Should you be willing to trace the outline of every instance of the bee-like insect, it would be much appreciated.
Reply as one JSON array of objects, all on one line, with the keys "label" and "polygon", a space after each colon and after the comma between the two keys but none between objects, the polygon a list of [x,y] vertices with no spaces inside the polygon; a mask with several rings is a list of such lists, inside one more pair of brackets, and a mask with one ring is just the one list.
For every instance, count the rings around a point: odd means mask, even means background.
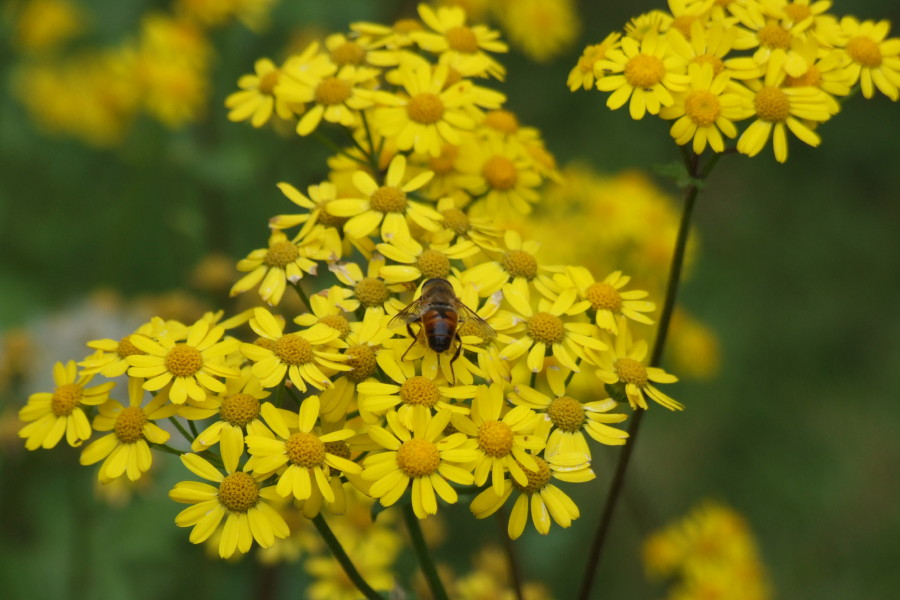
[{"label": "bee-like insect", "polygon": [[475,330],[475,334],[485,339],[493,338],[495,333],[491,326],[468,307],[457,297],[451,283],[445,279],[439,278],[427,279],[422,286],[421,295],[392,318],[388,325],[393,328],[404,324],[413,341],[401,357],[401,361],[415,345],[419,336],[412,329],[412,322],[420,325],[418,333],[424,333],[425,340],[429,348],[439,354],[449,350],[455,338],[457,343],[455,351],[450,361],[451,365],[460,355],[462,346],[459,330],[460,324],[469,323]]}]

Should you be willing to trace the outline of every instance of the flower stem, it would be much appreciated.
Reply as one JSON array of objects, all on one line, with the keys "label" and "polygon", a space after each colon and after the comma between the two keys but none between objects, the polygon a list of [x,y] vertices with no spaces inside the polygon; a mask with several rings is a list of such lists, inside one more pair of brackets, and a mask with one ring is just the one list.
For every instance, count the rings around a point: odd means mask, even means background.
[{"label": "flower stem", "polygon": [[189,444],[193,442],[196,437],[191,435],[177,419],[173,416],[174,417],[169,417],[169,420],[176,428],[182,435]]},{"label": "flower stem", "polygon": [[364,596],[370,600],[384,600],[384,598],[377,592],[364,580],[351,561],[349,557],[321,514],[320,514],[311,519],[334,557],[341,566],[347,576]]},{"label": "flower stem", "polygon": [[[665,298],[650,359],[649,366],[658,366],[662,357],[679,286],[690,229],[691,219],[696,200],[700,190],[700,182],[708,176],[718,157],[714,155],[710,162],[701,171],[698,156],[692,152],[684,151],[685,165],[692,182],[685,187],[681,219],[669,271]],[[579,595],[579,600],[589,600],[591,591],[617,502],[623,488],[625,477],[645,410],[637,408],[634,412],[628,431],[629,435],[628,442],[621,449],[614,474],[601,514],[600,520],[591,545]]]},{"label": "flower stem", "polygon": [[510,538],[507,529],[507,514],[502,506],[496,514],[496,518],[500,535],[503,542],[509,568],[509,579],[515,595],[516,600],[523,600],[522,581],[518,558],[517,558],[513,542]]},{"label": "flower stem", "polygon": [[436,568],[432,560],[423,535],[418,519],[413,511],[411,504],[406,504],[402,507],[405,521],[419,565],[425,577],[434,600],[450,600],[440,579]]},{"label": "flower stem", "polygon": [[308,295],[304,292],[299,282],[291,282],[292,286],[295,290],[304,304],[308,312],[312,312],[311,306]]}]

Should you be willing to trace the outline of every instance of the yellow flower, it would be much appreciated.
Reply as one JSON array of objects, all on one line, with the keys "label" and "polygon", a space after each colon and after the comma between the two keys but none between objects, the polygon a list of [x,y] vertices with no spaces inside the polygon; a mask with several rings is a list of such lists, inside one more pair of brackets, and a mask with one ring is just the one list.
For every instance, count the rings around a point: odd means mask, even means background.
[{"label": "yellow flower", "polygon": [[127,374],[132,377],[146,378],[143,384],[144,389],[153,392],[170,385],[169,396],[174,404],[183,404],[188,397],[197,401],[203,401],[209,393],[220,393],[226,390],[225,384],[216,377],[238,377],[238,371],[228,365],[228,355],[237,350],[240,342],[232,337],[222,340],[225,330],[222,326],[212,326],[206,321],[201,319],[188,329],[184,340],[179,336],[171,336],[158,332],[154,338],[136,333],[130,337],[131,342],[146,354],[129,355],[126,359],[130,367]]},{"label": "yellow flower", "polygon": [[334,285],[310,296],[310,312],[304,313],[294,318],[294,323],[306,327],[322,323],[337,331],[341,339],[345,339],[350,332],[350,323],[344,313],[354,312],[360,305],[359,300],[352,298],[353,290],[338,285]]},{"label": "yellow flower", "polygon": [[178,527],[193,527],[189,539],[194,544],[204,543],[218,528],[225,519],[218,546],[220,557],[227,559],[237,552],[243,554],[249,552],[254,540],[263,548],[271,547],[277,538],[286,538],[290,532],[288,526],[272,505],[282,502],[273,485],[261,488],[258,480],[242,471],[229,472],[225,476],[206,460],[195,454],[184,454],[181,458],[184,465],[197,476],[217,484],[216,486],[194,481],[181,481],[169,493],[169,497],[174,501],[193,505],[179,512],[174,520]]},{"label": "yellow flower", "polygon": [[900,39],[896,38],[885,39],[890,30],[890,23],[886,20],[876,22],[869,20],[861,22],[852,17],[844,17],[840,22],[843,32],[849,38],[844,47],[850,59],[848,70],[852,85],[858,80],[864,98],[872,98],[875,87],[892,100],[897,101],[900,96]]},{"label": "yellow flower", "polygon": [[308,384],[320,390],[332,385],[330,379],[322,372],[321,368],[345,371],[351,368],[343,363],[347,358],[335,350],[347,346],[341,341],[339,331],[321,323],[297,332],[284,334],[282,326],[269,311],[263,308],[256,308],[250,326],[265,341],[253,344],[245,343],[240,346],[241,352],[254,363],[251,372],[265,388],[272,388],[282,383],[286,376],[300,392],[305,392]]},{"label": "yellow flower", "polygon": [[[139,350],[131,341],[129,334],[118,340],[108,338],[89,341],[86,345],[97,351],[78,364],[83,369],[82,373],[86,375],[93,375],[98,373],[109,378],[114,378],[125,374],[129,367],[127,356],[135,354],[144,354],[144,350]],[[140,326],[134,333],[153,336],[153,323],[149,322]]]},{"label": "yellow flower", "polygon": [[306,104],[311,104],[297,123],[296,132],[302,136],[306,136],[316,129],[322,120],[348,127],[355,126],[359,120],[358,111],[369,107],[373,104],[368,91],[363,88],[375,79],[379,70],[366,67],[358,67],[348,64],[340,67],[334,63],[325,55],[319,55],[309,61],[297,62],[289,59],[282,70],[282,75],[275,89],[276,97],[288,102]]},{"label": "yellow flower", "polygon": [[86,387],[94,375],[78,375],[75,361],[70,361],[64,365],[60,361],[55,364],[53,370],[53,379],[56,387],[53,393],[36,393],[29,396],[28,402],[18,413],[19,419],[27,424],[19,430],[19,437],[26,439],[25,445],[28,450],[34,450],[40,447],[47,449],[55,447],[65,434],[67,443],[74,447],[79,446],[92,435],[90,424],[82,407],[100,405],[107,401],[110,390],[115,386],[115,382],[108,382],[90,388]]},{"label": "yellow flower", "polygon": [[580,23],[574,1],[570,0],[557,0],[553,2],[542,0],[517,0],[503,4],[503,8],[496,11],[498,19],[507,33],[512,44],[520,48],[526,56],[540,63],[546,63],[566,51],[578,36],[580,32]]},{"label": "yellow flower", "polygon": [[336,501],[330,480],[337,473],[358,474],[362,470],[359,465],[337,454],[346,447],[346,440],[356,435],[355,431],[346,428],[325,433],[314,432],[319,418],[320,401],[318,396],[312,395],[302,401],[295,423],[288,423],[279,411],[271,409],[264,411],[264,418],[276,437],[268,435],[247,435],[246,442],[251,458],[248,464],[256,474],[271,474],[287,464],[286,469],[280,472],[276,486],[277,493],[283,497],[293,496],[296,500],[307,500],[313,493],[314,486],[328,504]]},{"label": "yellow flower", "polygon": [[536,255],[541,245],[533,240],[523,240],[520,234],[515,230],[507,229],[504,234],[503,243],[505,250],[497,261],[483,262],[470,268],[459,276],[464,285],[474,285],[479,295],[483,297],[491,295],[500,290],[508,281],[521,279],[528,282],[535,282],[539,281],[541,267],[537,260]]},{"label": "yellow flower", "polygon": [[787,158],[787,131],[789,130],[802,141],[814,147],[819,146],[820,138],[806,122],[826,122],[831,116],[828,95],[820,89],[809,87],[792,88],[783,86],[786,75],[783,69],[784,54],[772,56],[768,63],[765,79],[761,84],[755,85],[754,110],[756,119],[742,134],[737,143],[737,151],[752,157],[762,151],[771,133],[773,140],[773,148],[776,160],[783,163]]},{"label": "yellow flower", "polygon": [[507,533],[511,539],[516,539],[523,533],[530,513],[535,528],[542,536],[550,532],[551,520],[566,529],[581,514],[576,504],[563,492],[551,482],[552,478],[570,482],[582,482],[592,480],[595,476],[583,456],[576,455],[558,455],[552,458],[533,457],[538,469],[523,468],[528,480],[527,485],[521,485],[514,480],[504,480],[502,494],[497,494],[493,487],[489,487],[474,498],[470,505],[470,509],[477,519],[483,519],[493,514],[504,505],[514,490],[519,493],[509,517]]},{"label": "yellow flower", "polygon": [[475,103],[478,98],[471,83],[466,80],[448,85],[448,66],[442,65],[433,68],[426,62],[414,62],[401,65],[397,73],[397,85],[402,87],[406,95],[384,92],[375,92],[374,99],[383,108],[378,108],[373,114],[373,125],[382,136],[394,138],[399,150],[413,150],[418,153],[439,156],[443,142],[458,145],[461,141],[460,133],[476,126],[471,113],[476,112]]},{"label": "yellow flower", "polygon": [[[470,215],[463,211],[452,197],[442,197],[438,202],[436,208],[443,218],[441,224],[444,231],[433,234],[434,239],[439,239],[448,243],[452,241],[454,237],[458,240],[469,240],[481,248],[494,251],[499,251],[498,241],[503,237],[503,232],[492,217],[488,216],[480,217]],[[453,236],[446,235],[449,231]]]},{"label": "yellow flower", "polygon": [[369,22],[355,22],[350,25],[351,30],[362,35],[371,36],[373,45],[386,48],[390,50],[395,50],[413,45],[412,33],[423,31],[423,24],[416,19],[406,18],[397,20],[392,26]]},{"label": "yellow flower", "polygon": [[684,90],[690,79],[684,72],[684,59],[671,51],[665,37],[651,30],[640,42],[631,37],[623,37],[620,48],[607,51],[605,59],[597,62],[596,67],[608,73],[595,84],[600,91],[614,92],[607,99],[607,106],[614,111],[630,100],[629,109],[631,117],[636,120],[642,119],[645,113],[658,114],[661,107],[673,104],[672,92]]},{"label": "yellow flower", "polygon": [[191,445],[192,452],[201,452],[210,448],[216,444],[220,444],[220,452],[224,466],[230,472],[235,471],[245,447],[245,432],[250,435],[260,433],[264,426],[260,418],[261,406],[260,401],[271,395],[252,374],[249,368],[245,368],[239,378],[233,378],[226,381],[226,390],[221,397],[210,398],[205,404],[211,404],[215,407],[212,412],[196,405],[190,401],[181,408],[178,415],[188,419],[207,418],[216,413],[218,419],[197,435]]},{"label": "yellow flower", "polygon": [[327,251],[323,256],[322,239],[311,235],[297,243],[290,241],[282,231],[274,230],[269,238],[268,247],[252,251],[248,256],[237,263],[237,270],[249,273],[233,284],[229,295],[234,296],[249,290],[259,284],[259,293],[261,298],[272,306],[280,303],[289,280],[293,285],[300,281],[306,273],[315,274],[318,267],[314,259],[324,259],[328,257]]},{"label": "yellow flower", "polygon": [[631,278],[616,270],[598,283],[589,270],[583,267],[570,266],[566,268],[566,275],[560,279],[562,286],[575,285],[581,297],[590,302],[592,310],[596,313],[595,318],[597,324],[600,328],[617,334],[616,320],[620,315],[640,323],[652,325],[653,321],[643,313],[655,312],[656,305],[652,302],[643,299],[650,295],[644,290],[623,291],[622,288],[630,282]]},{"label": "yellow flower", "polygon": [[577,290],[573,288],[564,289],[553,301],[543,297],[539,299],[535,311],[528,284],[520,279],[503,286],[503,296],[512,309],[493,321],[498,332],[513,339],[501,352],[501,358],[514,362],[527,352],[526,365],[533,374],[543,370],[545,356],[554,356],[561,365],[572,371],[579,372],[578,360],[585,358],[586,349],[603,352],[608,346],[599,339],[598,330],[594,324],[577,319],[590,304],[586,301],[577,302]]},{"label": "yellow flower", "polygon": [[410,487],[413,511],[420,520],[437,513],[437,496],[449,504],[455,503],[458,498],[457,492],[447,481],[463,485],[471,485],[474,479],[471,471],[461,466],[470,463],[479,457],[478,451],[471,447],[470,439],[463,433],[443,434],[452,417],[450,411],[439,411],[434,417],[427,413],[413,413],[414,421],[411,428],[403,425],[396,413],[391,412],[387,414],[388,429],[376,426],[369,426],[368,434],[384,451],[373,452],[364,459],[363,479],[372,482],[369,493],[372,497],[378,498],[383,506],[390,506],[396,503]]},{"label": "yellow flower", "polygon": [[544,181],[531,158],[526,152],[522,143],[515,139],[507,139],[494,135],[489,135],[484,138],[469,141],[461,148],[457,167],[461,174],[457,179],[458,184],[472,195],[481,198],[472,206],[471,213],[478,216],[506,219],[529,214],[539,198],[537,188]]},{"label": "yellow flower", "polygon": [[[595,76],[595,64],[604,58],[609,50],[617,47],[621,34],[616,31],[606,36],[602,42],[587,46],[583,51],[576,65],[568,75],[567,84],[572,92],[580,89],[589,90],[594,86]],[[602,70],[596,77],[603,77]]]},{"label": "yellow flower", "polygon": [[262,58],[256,61],[254,68],[255,73],[242,76],[238,81],[238,86],[242,90],[231,94],[225,99],[225,106],[230,109],[227,116],[230,121],[238,122],[250,119],[251,125],[258,128],[268,122],[274,112],[280,118],[286,120],[291,118],[293,114],[290,104],[286,101],[275,96],[274,90],[279,81],[282,72],[269,58]]},{"label": "yellow flower", "polygon": [[642,362],[646,357],[648,349],[645,341],[633,342],[625,320],[621,319],[618,325],[619,333],[615,339],[614,345],[601,354],[592,355],[593,361],[600,367],[596,372],[597,377],[607,385],[607,389],[615,399],[618,395],[610,386],[622,386],[632,409],[647,409],[646,396],[670,410],[683,410],[683,405],[656,388],[652,383],[673,383],[677,381],[676,376],[666,373],[662,368],[645,366]]},{"label": "yellow flower", "polygon": [[508,48],[506,44],[498,40],[500,34],[482,25],[466,26],[466,13],[461,7],[439,7],[436,12],[424,2],[417,6],[422,21],[434,31],[412,31],[409,36],[423,49],[440,55],[439,62],[447,65],[466,77],[489,75],[497,79],[502,79],[505,73],[504,67],[485,52],[507,52]]},{"label": "yellow flower", "polygon": [[361,238],[369,236],[380,226],[380,236],[383,241],[390,241],[394,236],[411,237],[407,217],[427,231],[438,231],[441,215],[426,205],[409,200],[407,194],[423,187],[433,176],[432,172],[424,171],[404,183],[406,176],[406,157],[399,153],[391,162],[388,168],[384,185],[379,185],[373,177],[364,171],[354,173],[352,180],[358,191],[365,195],[365,198],[342,199],[331,201],[325,208],[332,215],[340,217],[350,217],[344,226],[344,233],[353,238]]},{"label": "yellow flower", "polygon": [[[56,48],[84,31],[86,20],[84,12],[80,6],[67,0],[31,0],[22,6],[14,26],[16,46],[29,51],[42,52]],[[7,15],[12,12],[13,5]]]},{"label": "yellow flower", "polygon": [[451,275],[451,260],[458,261],[479,253],[480,249],[472,242],[463,240],[453,245],[445,244],[430,244],[427,248],[410,238],[396,237],[388,244],[384,243],[376,245],[376,249],[386,257],[401,264],[384,266],[378,273],[389,283],[417,282],[421,279],[446,278]]},{"label": "yellow flower", "polygon": [[80,458],[81,465],[92,465],[104,459],[98,473],[99,482],[106,484],[125,474],[130,481],[135,481],[151,468],[152,456],[148,443],[164,444],[171,435],[151,421],[170,417],[177,412],[179,406],[168,403],[168,396],[164,393],[157,394],[145,407],[141,407],[144,391],[141,378],[130,378],[128,384],[129,404],[127,408],[115,400],[109,400],[98,408],[99,413],[93,420],[93,428],[97,431],[113,431],[94,441],[83,449]]}]

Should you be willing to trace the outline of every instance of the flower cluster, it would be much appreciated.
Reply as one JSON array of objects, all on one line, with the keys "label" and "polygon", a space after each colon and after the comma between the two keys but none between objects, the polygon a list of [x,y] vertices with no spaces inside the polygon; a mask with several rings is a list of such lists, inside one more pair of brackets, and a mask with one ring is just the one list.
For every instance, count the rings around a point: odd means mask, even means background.
[{"label": "flower cluster", "polygon": [[[785,162],[788,155],[788,132],[812,147],[821,143],[816,128],[840,111],[839,99],[849,96],[857,86],[865,98],[872,98],[877,90],[896,102],[900,96],[900,38],[888,38],[890,27],[888,21],[862,21],[850,16],[839,18],[829,13],[830,2],[748,0],[744,2],[669,1],[670,11],[655,10],[633,18],[622,33],[612,33],[598,44],[588,46],[567,80],[572,91],[594,87],[608,93],[607,106],[613,110],[628,104],[631,117],[638,120],[648,113],[674,121],[669,132],[679,145],[690,144],[697,155],[708,147],[718,153],[725,151],[725,138],[737,138],[736,151],[752,157],[759,154],[771,138],[776,160]],[[749,125],[740,132],[736,123],[750,120]]]}]

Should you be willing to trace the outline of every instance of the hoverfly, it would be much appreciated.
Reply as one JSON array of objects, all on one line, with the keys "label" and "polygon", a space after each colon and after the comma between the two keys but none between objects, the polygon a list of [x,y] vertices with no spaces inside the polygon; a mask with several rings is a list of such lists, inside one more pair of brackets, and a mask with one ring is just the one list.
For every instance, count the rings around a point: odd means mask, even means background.
[{"label": "hoverfly", "polygon": [[442,353],[450,349],[454,339],[457,343],[456,349],[450,361],[450,366],[459,357],[462,347],[459,326],[463,323],[468,323],[476,329],[476,334],[485,339],[490,339],[496,335],[492,327],[457,297],[451,283],[445,279],[439,278],[427,279],[422,286],[421,295],[392,318],[388,325],[390,327],[405,326],[413,341],[401,357],[402,361],[418,340],[418,334],[413,331],[411,323],[419,323],[419,333],[424,333],[425,340],[429,348],[438,353]]}]

